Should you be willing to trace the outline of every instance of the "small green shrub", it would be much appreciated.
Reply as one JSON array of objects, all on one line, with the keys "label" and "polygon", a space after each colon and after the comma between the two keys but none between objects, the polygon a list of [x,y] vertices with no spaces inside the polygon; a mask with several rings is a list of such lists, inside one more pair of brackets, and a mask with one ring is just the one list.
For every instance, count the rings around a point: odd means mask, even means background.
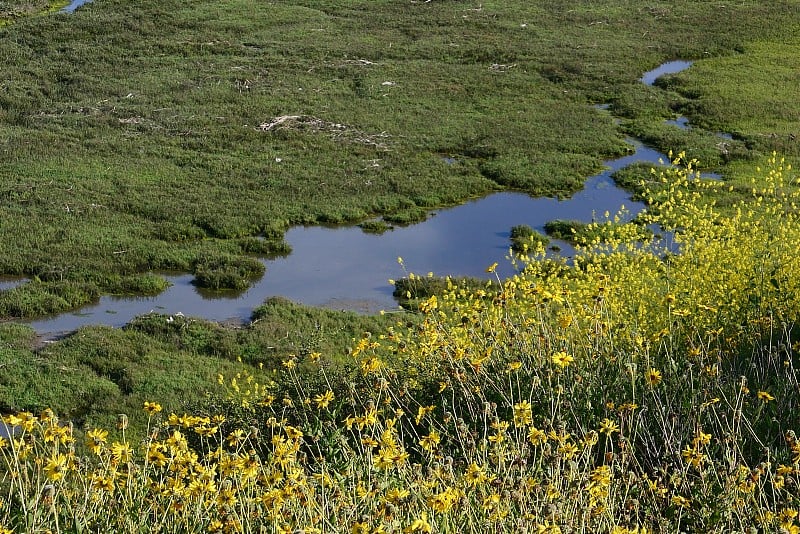
[{"label": "small green shrub", "polygon": [[549,242],[548,238],[540,234],[528,225],[517,225],[512,227],[510,233],[511,247],[513,251],[520,254],[534,251],[546,247]]}]

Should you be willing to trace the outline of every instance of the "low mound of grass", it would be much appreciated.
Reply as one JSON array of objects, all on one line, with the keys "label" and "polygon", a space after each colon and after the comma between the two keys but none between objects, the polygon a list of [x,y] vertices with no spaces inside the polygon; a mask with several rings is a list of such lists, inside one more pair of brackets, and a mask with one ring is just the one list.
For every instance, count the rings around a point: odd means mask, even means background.
[{"label": "low mound of grass", "polygon": [[517,253],[524,254],[546,247],[549,242],[548,238],[540,234],[528,225],[518,225],[511,228],[510,233],[511,249]]}]

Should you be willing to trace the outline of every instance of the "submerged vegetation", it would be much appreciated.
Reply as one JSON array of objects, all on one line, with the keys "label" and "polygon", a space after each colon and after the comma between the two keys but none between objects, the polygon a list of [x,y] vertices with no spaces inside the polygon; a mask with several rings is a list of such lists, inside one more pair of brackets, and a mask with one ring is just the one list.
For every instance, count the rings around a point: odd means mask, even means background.
[{"label": "submerged vegetation", "polygon": [[[795,251],[800,247],[800,182],[787,163],[774,157],[752,177],[750,195],[724,214],[708,202],[724,184],[697,180],[693,163],[677,156],[674,167],[658,171],[644,191],[651,206],[650,219],[675,232],[680,255],[639,246],[639,224],[604,224],[604,237],[587,244],[571,265],[541,258],[543,248],[522,259],[517,276],[474,288],[451,283],[419,302],[419,320],[391,319],[392,325],[352,338],[347,356],[311,345],[285,354],[271,365],[248,366],[238,361],[217,377],[217,389],[172,414],[151,400],[140,402],[141,441],[128,439],[128,415],[120,416],[115,430],[60,423],[51,411],[18,413],[4,418],[18,433],[0,442],[3,470],[0,524],[6,531],[243,532],[609,532],[792,532],[798,529],[800,446],[795,421],[786,416],[800,410],[799,353],[800,267]],[[165,339],[182,335],[186,324],[156,316],[133,328]]]}]

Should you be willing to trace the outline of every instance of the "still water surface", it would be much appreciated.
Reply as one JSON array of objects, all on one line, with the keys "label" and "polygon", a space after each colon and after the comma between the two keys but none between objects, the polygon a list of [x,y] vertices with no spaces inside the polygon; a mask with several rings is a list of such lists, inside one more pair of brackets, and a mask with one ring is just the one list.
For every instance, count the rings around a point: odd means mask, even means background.
[{"label": "still water surface", "polygon": [[93,0],[72,0],[72,2],[59,11],[62,13],[73,13],[77,9],[87,3],[91,2]]},{"label": "still water surface", "polygon": [[[255,307],[271,296],[279,295],[304,304],[372,313],[397,308],[388,279],[401,277],[406,274],[396,259],[401,256],[407,269],[419,274],[431,272],[442,275],[486,277],[485,268],[494,262],[499,262],[498,273],[501,277],[512,275],[512,268],[505,258],[508,254],[510,228],[515,225],[526,224],[542,232],[545,223],[554,219],[573,219],[588,222],[602,217],[606,210],[614,214],[624,206],[632,217],[644,208],[643,203],[631,201],[627,192],[616,186],[610,176],[615,171],[635,162],[658,163],[667,156],[629,139],[633,152],[627,156],[606,162],[607,170],[588,179],[583,189],[568,199],[536,198],[520,193],[502,192],[452,208],[437,211],[425,222],[392,230],[380,235],[367,234],[357,227],[294,227],[287,232],[286,239],[293,251],[288,257],[265,261],[266,274],[244,293],[200,293],[191,283],[192,275],[167,276],[173,286],[156,297],[102,297],[98,304],[87,306],[77,311],[29,323],[40,333],[68,332],[86,324],[124,325],[137,315],[152,311],[171,314],[181,313],[219,321],[232,319],[247,320]],[[566,243],[557,242],[563,255],[570,255],[573,251]]]},{"label": "still water surface", "polygon": [[[407,270],[420,274],[486,277],[485,268],[499,261],[498,274],[502,277],[512,275],[512,268],[507,261],[510,227],[524,223],[542,232],[545,222],[555,219],[573,219],[587,222],[603,217],[604,212],[616,213],[624,206],[632,218],[645,207],[642,203],[632,201],[627,192],[617,187],[609,175],[637,161],[655,165],[667,160],[666,156],[630,138],[630,155],[604,162],[607,170],[586,180],[584,188],[568,199],[536,198],[520,193],[507,192],[499,193],[452,208],[435,211],[427,221],[406,227],[396,228],[381,235],[366,234],[357,227],[294,227],[284,237],[293,249],[289,256],[265,261],[266,274],[243,293],[202,293],[192,285],[192,274],[168,276],[172,286],[156,297],[102,297],[97,304],[84,307],[77,311],[28,323],[41,334],[51,338],[89,324],[122,326],[136,316],[150,312],[191,315],[217,321],[249,319],[253,309],[272,296],[281,296],[303,304],[371,313],[397,308],[388,279],[407,275],[396,259],[402,257]],[[677,72],[691,66],[690,62],[675,60],[643,75],[641,81],[651,85],[659,75]],[[562,255],[571,255],[572,248],[558,241]],[[442,161],[443,165],[459,164]]]}]

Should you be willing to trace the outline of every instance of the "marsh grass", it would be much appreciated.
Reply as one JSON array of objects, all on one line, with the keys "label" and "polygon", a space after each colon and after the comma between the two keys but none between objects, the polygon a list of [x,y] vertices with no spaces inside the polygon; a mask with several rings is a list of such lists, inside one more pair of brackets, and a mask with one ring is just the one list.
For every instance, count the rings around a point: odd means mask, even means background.
[{"label": "marsh grass", "polygon": [[511,248],[514,252],[526,254],[530,251],[534,251],[539,247],[546,247],[550,240],[545,236],[541,235],[528,225],[517,225],[511,228],[509,237],[511,244]]},{"label": "marsh grass", "polygon": [[44,0],[7,0],[0,3],[0,27],[12,23],[21,17],[27,17],[39,15],[46,15],[64,7],[69,4],[69,0],[58,0],[54,1]]},{"label": "marsh grass", "polygon": [[238,372],[244,366],[275,368],[290,355],[322,351],[334,367],[344,363],[352,339],[365,331],[383,330],[395,320],[387,316],[364,316],[353,313],[309,308],[278,298],[269,300],[255,310],[250,322],[243,324],[219,324],[190,317],[152,313],[138,317],[121,329],[100,326],[84,327],[64,338],[43,343],[34,330],[23,324],[0,323],[0,414],[26,409],[38,412],[49,406],[58,406],[60,415],[78,425],[112,426],[117,413],[130,413],[130,437],[139,438],[144,431],[144,422],[138,409],[142,401],[157,397],[166,409],[179,410],[188,399],[200,400],[203,391],[216,391],[216,374]]},{"label": "marsh grass", "polygon": [[[70,16],[23,17],[1,29],[0,50],[7,79],[0,92],[2,235],[0,241],[0,272],[33,276],[58,273],[58,283],[91,281],[101,293],[117,292],[115,277],[165,270],[192,271],[209,253],[227,259],[227,265],[198,273],[200,285],[244,287],[252,273],[239,270],[247,254],[287,250],[280,237],[292,224],[353,223],[378,216],[402,225],[422,220],[431,208],[456,204],[499,189],[518,189],[534,194],[568,196],[609,157],[626,152],[622,134],[610,116],[587,104],[613,102],[615,112],[632,121],[630,128],[658,146],[685,146],[711,164],[726,160],[715,155],[711,133],[675,134],[654,125],[682,106],[699,127],[708,107],[708,127],[730,127],[745,144],[741,158],[766,145],[749,142],[761,125],[713,118],[727,97],[715,88],[694,113],[688,108],[692,90],[674,84],[645,88],[637,81],[642,72],[669,58],[722,58],[742,50],[758,69],[773,59],[754,43],[780,40],[794,20],[791,1],[711,9],[707,2],[687,2],[667,8],[644,7],[632,1],[594,3],[510,2],[472,6],[450,2],[399,4],[352,1],[257,4],[237,2],[125,2],[110,0],[95,3]],[[755,85],[747,94],[765,111],[770,105]],[[273,246],[252,247],[252,238],[267,234]],[[716,77],[726,90],[738,86],[738,79]],[[780,107],[789,116],[797,99],[786,98]],[[41,292],[35,300],[49,300],[46,287],[29,287]],[[439,155],[450,154],[459,164],[447,165]],[[750,75],[751,85],[764,78]]]},{"label": "marsh grass", "polygon": [[359,226],[363,232],[372,234],[380,235],[394,228],[383,220],[371,220],[360,223]]},{"label": "marsh grass", "polygon": [[[628,232],[634,229],[642,242],[651,241],[654,232],[642,225],[643,218],[633,218],[632,224],[627,224],[623,221],[631,218],[625,214],[616,215],[612,218],[607,214],[603,224],[591,223],[585,223],[580,221],[556,219],[548,222],[544,225],[545,232],[550,238],[562,240],[574,245],[586,245],[592,243],[601,243],[618,238],[617,230]],[[637,178],[637,187],[641,187],[641,180]],[[537,247],[529,247],[532,254]],[[547,243],[538,240],[544,247]],[[629,237],[634,237],[629,232]]]}]

